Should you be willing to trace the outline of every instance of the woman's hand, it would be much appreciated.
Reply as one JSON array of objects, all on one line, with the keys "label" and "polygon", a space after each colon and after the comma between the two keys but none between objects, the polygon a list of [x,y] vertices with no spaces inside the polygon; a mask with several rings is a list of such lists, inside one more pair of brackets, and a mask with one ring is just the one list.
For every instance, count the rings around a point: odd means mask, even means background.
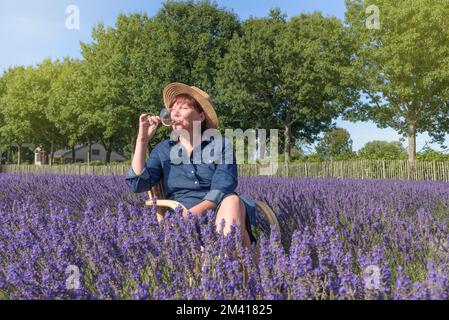
[{"label": "woman's hand", "polygon": [[190,212],[193,216],[195,220],[199,218],[202,214],[201,209],[195,207],[191,207],[193,208],[183,210],[182,217],[183,215],[184,220],[188,220],[188,212]]},{"label": "woman's hand", "polygon": [[[194,215],[194,216],[199,217],[206,214],[207,212],[207,210],[212,210],[216,208],[216,204],[212,201],[208,200],[203,200],[198,204],[188,210]],[[187,219],[187,212],[184,212],[183,215],[184,218]]]},{"label": "woman's hand", "polygon": [[148,142],[151,140],[155,133],[159,124],[161,123],[161,120],[159,116],[151,116],[147,114],[141,114],[139,118],[139,131],[138,138]]}]

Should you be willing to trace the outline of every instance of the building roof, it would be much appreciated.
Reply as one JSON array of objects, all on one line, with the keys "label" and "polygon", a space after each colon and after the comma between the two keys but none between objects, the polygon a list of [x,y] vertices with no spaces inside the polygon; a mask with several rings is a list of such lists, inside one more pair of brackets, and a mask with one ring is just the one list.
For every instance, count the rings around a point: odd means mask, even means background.
[{"label": "building roof", "polygon": [[[72,149],[62,149],[55,151],[54,156],[55,157],[62,157],[68,155],[70,155],[71,157]],[[89,146],[86,144],[80,144],[75,146],[75,152],[81,149],[86,148]],[[127,158],[125,157],[114,150],[111,151],[119,155],[124,158]],[[94,143],[92,143],[92,146],[96,144],[101,144],[98,142]]]},{"label": "building roof", "polygon": [[[66,155],[71,154],[72,150],[73,149],[62,149],[55,151],[54,156],[62,156]],[[75,152],[85,147],[87,147],[87,145],[81,144],[75,146]]]}]

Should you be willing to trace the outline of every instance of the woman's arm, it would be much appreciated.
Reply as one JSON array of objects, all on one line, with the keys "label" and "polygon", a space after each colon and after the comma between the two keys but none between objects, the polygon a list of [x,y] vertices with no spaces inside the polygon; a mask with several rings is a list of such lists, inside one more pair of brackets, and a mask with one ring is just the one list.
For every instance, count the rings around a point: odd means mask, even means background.
[{"label": "woman's arm", "polygon": [[131,166],[125,179],[132,191],[136,193],[148,191],[161,179],[162,170],[157,149],[152,150],[146,164],[145,159],[148,144],[154,135],[161,120],[158,116],[150,116],[146,114],[142,114],[139,118],[139,133],[136,142],[136,146]]},{"label": "woman's arm", "polygon": [[145,158],[148,142],[148,140],[143,138],[138,137],[136,141],[135,153],[134,154],[132,162],[132,168],[134,172],[138,175],[140,175],[143,171],[145,167]]},{"label": "woman's arm", "polygon": [[139,130],[134,154],[132,162],[132,169],[136,175],[140,175],[145,167],[145,156],[148,144],[154,135],[157,129],[160,122],[161,122],[160,117],[156,116],[150,116],[146,114],[141,114],[139,118]]},{"label": "woman's arm", "polygon": [[[132,192],[137,193],[148,191],[162,178],[162,167],[159,155],[159,144],[151,151],[146,163],[143,160],[143,169],[139,171],[141,164],[142,159],[137,159],[135,164],[134,158],[132,164],[125,179],[130,188]],[[145,144],[141,155],[137,155],[137,150],[135,156],[136,158],[142,156],[144,159],[146,151],[146,146]]]},{"label": "woman's arm", "polygon": [[[201,215],[205,215],[207,212],[207,210],[211,210],[215,209],[216,205],[216,203],[212,201],[208,200],[204,200],[202,201],[193,207],[188,210],[193,213],[195,217],[200,217]],[[186,220],[187,216],[187,212],[185,212],[184,211],[183,216]]]}]

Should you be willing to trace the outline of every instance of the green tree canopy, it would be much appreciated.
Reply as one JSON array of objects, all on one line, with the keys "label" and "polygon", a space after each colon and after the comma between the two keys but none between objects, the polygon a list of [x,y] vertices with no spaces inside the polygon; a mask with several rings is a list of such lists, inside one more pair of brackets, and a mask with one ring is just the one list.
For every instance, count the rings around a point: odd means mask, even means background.
[{"label": "green tree canopy", "polygon": [[218,96],[220,103],[220,112],[226,125],[235,128],[240,128],[244,130],[249,128],[280,129],[284,136],[280,140],[285,156],[285,161],[289,162],[292,140],[304,139],[312,143],[321,131],[332,125],[332,119],[348,106],[356,102],[359,94],[351,88],[351,48],[341,23],[337,18],[325,18],[320,13],[304,14],[293,17],[288,21],[279,9],[272,9],[268,18],[251,18],[243,23],[241,37],[234,36],[229,46],[229,53],[225,56],[218,74],[217,85]]},{"label": "green tree canopy", "polygon": [[216,93],[215,81],[219,63],[228,51],[229,41],[240,33],[240,23],[236,14],[229,10],[218,7],[216,3],[208,1],[167,1],[154,18],[155,30],[154,39],[148,43],[157,46],[152,49],[158,52],[157,61],[151,60],[154,66],[162,68],[161,78],[165,83],[175,81],[182,82],[200,87],[214,97]]},{"label": "green tree canopy", "polygon": [[20,150],[22,145],[27,142],[30,135],[32,135],[32,128],[31,123],[34,116],[30,109],[29,84],[29,78],[28,74],[32,73],[32,68],[18,67],[14,67],[7,70],[2,77],[2,89],[3,93],[0,99],[0,111],[2,115],[3,124],[0,128],[0,134],[3,138],[4,143],[11,144],[16,144],[18,147],[18,155],[17,160],[20,165]]},{"label": "green tree canopy", "polygon": [[349,132],[345,129],[341,128],[331,128],[333,129],[326,130],[323,137],[319,142],[316,148],[316,153],[323,158],[329,160],[343,160],[351,158],[354,154],[352,147],[353,140],[352,142]]},{"label": "green tree canopy", "polygon": [[[57,147],[68,147],[74,149],[75,146],[81,142],[85,142],[98,141],[102,136],[102,127],[100,127],[101,121],[96,117],[95,108],[96,104],[92,92],[93,88],[92,79],[86,63],[80,60],[64,59],[60,67],[60,73],[58,77],[53,79],[51,89],[47,110],[47,116],[55,125],[62,138],[62,144],[55,139],[52,140],[49,148],[43,148],[50,151],[52,157]],[[75,157],[72,157],[72,161],[75,162]],[[51,136],[56,139],[56,134]]]},{"label": "green tree canopy", "polygon": [[[346,0],[347,7],[346,20],[357,49],[355,57],[359,85],[367,100],[363,105],[357,105],[349,111],[346,118],[356,120],[372,120],[381,128],[391,127],[408,139],[408,159],[414,162],[416,151],[416,134],[426,132],[437,141],[443,142],[445,132],[449,132],[449,48],[449,6],[447,0],[378,0],[374,2],[365,0]],[[370,4],[375,4],[379,10],[380,29],[368,28],[365,22],[373,12],[365,12]]]},{"label": "green tree canopy", "polygon": [[58,61],[53,62],[46,58],[42,63],[34,67],[18,67],[8,69],[3,76],[3,93],[0,99],[0,111],[4,122],[0,129],[1,134],[4,142],[17,145],[18,151],[17,161],[20,165],[21,159],[21,146],[25,143],[39,144],[48,145],[52,137],[59,137],[58,131],[54,124],[47,116],[46,110],[48,106],[52,81],[57,78],[60,70]]},{"label": "green tree canopy", "polygon": [[101,141],[107,151],[106,160],[109,163],[112,149],[125,144],[129,141],[130,133],[134,113],[132,100],[135,88],[132,84],[133,74],[131,64],[131,55],[139,44],[140,40],[139,35],[142,30],[139,26],[143,18],[139,15],[133,15],[129,17],[120,14],[114,27],[105,28],[100,22],[93,30],[92,35],[93,41],[89,44],[82,43],[82,53],[86,69],[82,76],[91,88],[91,92],[86,92],[90,97],[83,106],[83,113],[90,116],[90,127],[98,129],[101,134],[94,139]]},{"label": "green tree canopy", "polygon": [[396,142],[378,141],[367,142],[364,147],[359,150],[358,154],[360,158],[370,160],[392,160],[407,159],[407,152],[399,141]]}]

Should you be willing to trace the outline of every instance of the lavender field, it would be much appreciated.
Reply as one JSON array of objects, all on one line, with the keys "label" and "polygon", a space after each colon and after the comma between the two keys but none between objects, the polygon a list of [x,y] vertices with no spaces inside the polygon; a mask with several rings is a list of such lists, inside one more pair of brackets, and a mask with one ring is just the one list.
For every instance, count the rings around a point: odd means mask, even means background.
[{"label": "lavender field", "polygon": [[[170,213],[160,225],[156,220],[155,208],[143,206],[148,194],[131,194],[122,176],[96,176],[0,174],[0,299],[447,299],[449,292],[449,185],[444,183],[383,180],[359,180],[276,178],[240,178],[237,191],[268,203],[277,213],[281,226],[281,234],[259,232],[258,250],[242,250],[238,232],[233,232],[228,238],[216,233],[212,218],[201,229],[204,244],[199,243],[193,220],[183,221],[178,212]],[[242,267],[247,271],[247,280],[244,285]]]}]

